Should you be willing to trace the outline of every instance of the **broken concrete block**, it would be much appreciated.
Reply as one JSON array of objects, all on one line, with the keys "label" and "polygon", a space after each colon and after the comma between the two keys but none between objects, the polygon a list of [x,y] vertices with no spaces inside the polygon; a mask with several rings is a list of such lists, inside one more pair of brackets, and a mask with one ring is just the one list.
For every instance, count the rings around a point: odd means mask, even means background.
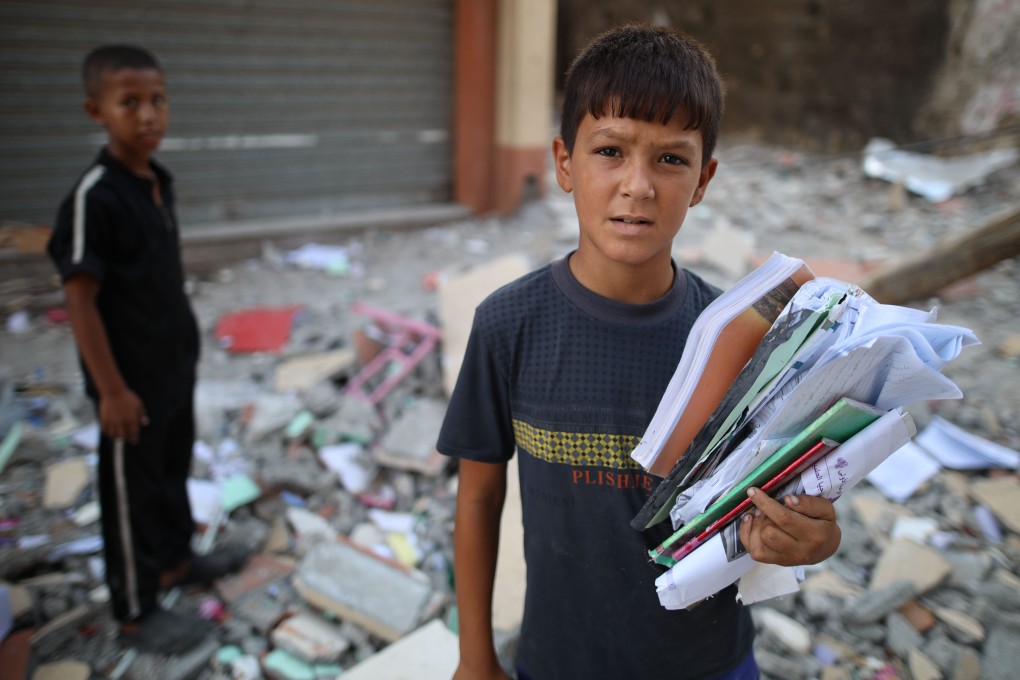
[{"label": "broken concrete block", "polygon": [[984,628],[980,622],[963,612],[946,607],[936,607],[934,613],[937,618],[947,625],[951,637],[964,644],[973,645],[983,642],[985,637]]},{"label": "broken concrete block", "polygon": [[248,593],[263,589],[270,584],[288,577],[294,570],[296,565],[292,560],[273,556],[265,553],[261,553],[251,556],[242,571],[216,581],[215,589],[219,597],[228,604]]},{"label": "broken concrete block", "polygon": [[787,650],[798,655],[805,655],[811,650],[811,637],[809,632],[802,624],[770,607],[756,607],[751,610],[755,620],[769,636]]},{"label": "broken concrete block", "polygon": [[321,542],[331,542],[336,540],[339,534],[335,528],[324,518],[303,508],[295,507],[289,507],[286,513],[287,521],[298,538],[306,547]]},{"label": "broken concrete block", "polygon": [[420,623],[433,596],[432,588],[427,577],[421,573],[380,557],[342,538],[338,542],[318,544],[301,562],[293,579],[293,586],[305,600],[313,606],[354,622],[380,637],[391,642],[411,631]]},{"label": "broken concrete block", "polygon": [[310,613],[302,612],[284,620],[273,630],[270,637],[275,647],[279,648],[308,663],[335,662],[350,647],[350,642],[341,635],[337,627]]},{"label": "broken concrete block", "polygon": [[934,588],[948,576],[952,569],[951,565],[933,549],[906,537],[891,542],[881,554],[872,573],[869,589],[873,591],[878,590],[899,580],[906,580],[914,585],[916,594],[922,594]]},{"label": "broken concrete block", "polygon": [[355,352],[351,349],[338,349],[338,350],[308,355],[291,357],[283,361],[277,366],[275,376],[275,388],[277,392],[300,391],[310,388],[318,382],[331,379],[352,369],[356,360]]},{"label": "broken concrete block", "polygon": [[372,454],[382,464],[396,469],[411,470],[431,476],[437,476],[446,465],[448,459],[437,452],[435,446],[447,407],[447,403],[441,399],[416,399],[396,420]]},{"label": "broken concrete block", "polygon": [[809,592],[820,592],[840,598],[848,598],[855,597],[860,594],[860,588],[850,583],[834,572],[826,569],[815,573],[808,577],[801,586],[802,590]]},{"label": "broken concrete block", "polygon": [[1015,476],[1008,476],[981,480],[974,482],[971,486],[971,495],[978,502],[987,506],[996,517],[1013,532],[1020,533],[1020,483]]},{"label": "broken concrete block", "polygon": [[62,509],[70,507],[89,483],[89,470],[84,457],[78,457],[60,461],[47,467],[46,472],[46,479],[43,494],[43,506],[48,509]]},{"label": "broken concrete block", "polygon": [[79,661],[69,660],[63,660],[54,663],[42,664],[35,671],[32,676],[32,680],[88,680],[91,676],[91,670],[88,665]]},{"label": "broken concrete block", "polygon": [[921,651],[915,648],[909,651],[908,661],[908,665],[911,675],[914,680],[942,680],[942,676],[941,672],[935,663]]},{"label": "broken concrete block", "polygon": [[433,620],[344,673],[343,680],[403,680],[407,678],[444,678],[452,676],[457,666],[459,656],[457,636],[451,632],[438,620]]}]

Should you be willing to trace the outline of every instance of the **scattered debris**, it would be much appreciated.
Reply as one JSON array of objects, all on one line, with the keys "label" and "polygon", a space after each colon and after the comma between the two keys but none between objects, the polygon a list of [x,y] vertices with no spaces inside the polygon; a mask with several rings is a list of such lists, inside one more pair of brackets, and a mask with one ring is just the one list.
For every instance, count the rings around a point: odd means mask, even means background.
[{"label": "scattered debris", "polygon": [[[230,267],[222,275],[188,281],[204,337],[196,398],[195,510],[208,538],[250,546],[255,553],[243,571],[205,591],[181,593],[173,607],[216,621],[216,639],[183,656],[124,655],[108,610],[92,467],[98,432],[91,406],[83,394],[69,330],[56,313],[60,293],[35,284],[0,284],[6,316],[25,310],[29,327],[16,334],[0,327],[0,600],[0,627],[9,619],[10,631],[0,644],[0,667],[26,673],[65,662],[84,663],[95,677],[224,679],[450,677],[457,660],[451,550],[457,469],[432,451],[444,399],[451,391],[476,305],[493,289],[576,246],[576,222],[570,196],[555,194],[513,222],[484,218],[409,234],[368,233],[339,248],[309,247]],[[981,273],[971,298],[943,299],[942,319],[981,330],[988,343],[951,370],[967,397],[959,402],[911,409],[924,429],[915,442],[931,465],[911,490],[888,496],[881,484],[861,484],[838,514],[844,541],[834,558],[808,568],[800,593],[754,605],[759,659],[766,677],[875,678],[933,677],[933,667],[945,678],[1013,677],[1020,647],[1020,524],[1016,456],[1020,402],[1010,376],[1016,369],[1017,343],[1008,321],[1020,315],[1015,258]],[[753,144],[722,147],[720,170],[704,202],[691,211],[673,254],[711,282],[725,287],[738,272],[710,237],[717,226],[819,264],[815,272],[844,279],[868,274],[876,264],[969,230],[1020,188],[1020,168],[1003,169],[963,196],[935,205],[900,192],[895,213],[853,159],[775,163],[776,151]],[[510,659],[521,614],[524,572],[515,468],[510,467],[493,610],[502,660]],[[249,316],[227,347],[216,343],[218,325],[237,311],[282,310],[281,317]],[[715,248],[726,261],[712,264],[705,253]],[[272,343],[249,331],[273,331]]]}]

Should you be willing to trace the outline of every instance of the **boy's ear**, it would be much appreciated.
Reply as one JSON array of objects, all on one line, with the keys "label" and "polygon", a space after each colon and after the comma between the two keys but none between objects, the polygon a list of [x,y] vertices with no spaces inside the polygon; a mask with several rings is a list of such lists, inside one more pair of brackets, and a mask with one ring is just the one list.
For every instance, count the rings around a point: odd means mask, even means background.
[{"label": "boy's ear", "polygon": [[567,148],[565,142],[561,136],[557,136],[553,139],[552,150],[556,173],[557,182],[563,191],[569,193],[572,191],[572,184],[570,170],[570,153]]},{"label": "boy's ear", "polygon": [[90,118],[101,124],[102,120],[101,108],[98,102],[91,97],[87,97],[83,103],[83,108]]},{"label": "boy's ear", "polygon": [[691,199],[690,208],[700,203],[704,196],[708,185],[717,170],[718,163],[717,159],[713,157],[702,169],[699,178],[699,183]]}]

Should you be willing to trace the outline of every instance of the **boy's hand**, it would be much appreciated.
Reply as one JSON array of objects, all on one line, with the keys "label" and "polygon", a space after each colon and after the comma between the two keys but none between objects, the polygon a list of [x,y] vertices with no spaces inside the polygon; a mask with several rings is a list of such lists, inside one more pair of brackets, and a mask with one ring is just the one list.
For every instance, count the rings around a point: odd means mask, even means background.
[{"label": "boy's hand", "polygon": [[137,443],[140,427],[148,425],[148,419],[142,401],[130,388],[110,396],[101,396],[99,403],[100,426],[104,434],[112,438],[121,438],[133,444]]},{"label": "boy's hand", "polygon": [[815,564],[832,555],[839,546],[841,534],[832,502],[824,498],[808,495],[794,495],[786,497],[783,504],[773,499],[759,489],[751,488],[747,493],[758,510],[747,512],[741,521],[739,538],[754,561],[789,566]]}]

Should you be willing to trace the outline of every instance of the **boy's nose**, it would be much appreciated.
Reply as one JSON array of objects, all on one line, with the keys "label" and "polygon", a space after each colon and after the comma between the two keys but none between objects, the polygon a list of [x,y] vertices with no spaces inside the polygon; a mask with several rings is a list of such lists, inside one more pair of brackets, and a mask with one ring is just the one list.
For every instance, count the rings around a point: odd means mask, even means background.
[{"label": "boy's nose", "polygon": [[654,197],[655,193],[654,185],[650,170],[640,163],[631,163],[628,168],[621,187],[622,192],[627,196],[636,200],[645,200]]}]

